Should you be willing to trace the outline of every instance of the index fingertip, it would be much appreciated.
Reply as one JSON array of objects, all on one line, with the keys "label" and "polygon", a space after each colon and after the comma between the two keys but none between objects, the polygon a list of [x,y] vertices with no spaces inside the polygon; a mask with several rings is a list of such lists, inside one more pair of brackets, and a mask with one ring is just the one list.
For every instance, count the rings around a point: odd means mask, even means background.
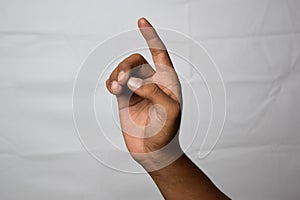
[{"label": "index fingertip", "polygon": [[138,21],[138,26],[139,28],[143,28],[152,27],[152,26],[148,20],[144,17],[141,17]]}]

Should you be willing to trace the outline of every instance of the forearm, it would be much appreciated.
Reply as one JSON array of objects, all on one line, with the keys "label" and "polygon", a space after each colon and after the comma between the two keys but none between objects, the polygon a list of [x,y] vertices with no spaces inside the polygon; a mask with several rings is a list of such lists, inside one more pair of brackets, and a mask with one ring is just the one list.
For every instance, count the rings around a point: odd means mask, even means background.
[{"label": "forearm", "polygon": [[230,199],[222,193],[202,171],[184,154],[181,157],[171,164],[161,169],[148,173],[152,178],[158,187],[165,199],[187,199],[185,200],[194,199],[204,199],[202,200],[211,199]]}]

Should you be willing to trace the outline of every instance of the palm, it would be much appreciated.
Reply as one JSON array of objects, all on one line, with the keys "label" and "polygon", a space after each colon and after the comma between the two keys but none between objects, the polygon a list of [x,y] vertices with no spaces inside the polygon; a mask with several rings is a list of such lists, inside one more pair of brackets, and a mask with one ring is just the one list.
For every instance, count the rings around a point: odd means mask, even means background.
[{"label": "palm", "polygon": [[[151,120],[149,113],[150,110],[153,105],[153,103],[147,99],[141,97],[132,92],[128,92],[118,97],[119,107],[119,112],[124,138],[127,146],[131,152],[135,152],[144,153],[148,151],[145,147],[146,143],[151,143],[159,137],[161,145],[164,145],[168,141],[170,137],[164,133],[163,139],[162,136],[164,131],[164,127],[163,113],[157,109],[153,109],[151,113],[159,119],[157,120]],[[173,68],[168,67],[163,70],[160,66],[156,73],[152,76],[144,80],[146,80],[158,84],[161,89],[172,98],[180,103],[181,103],[181,98],[180,85],[176,74]],[[151,127],[155,127],[156,130],[149,130],[149,124],[151,124]],[[151,136],[157,136],[155,137],[148,137]]]}]

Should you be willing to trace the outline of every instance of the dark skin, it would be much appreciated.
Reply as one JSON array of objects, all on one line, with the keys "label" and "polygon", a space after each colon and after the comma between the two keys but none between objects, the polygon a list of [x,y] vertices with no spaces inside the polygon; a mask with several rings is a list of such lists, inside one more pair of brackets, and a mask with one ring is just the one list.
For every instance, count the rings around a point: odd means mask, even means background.
[{"label": "dark skin", "polygon": [[[156,69],[155,71],[140,54],[135,54],[131,55],[122,61],[111,74],[106,83],[107,89],[116,96],[118,103],[121,127],[124,140],[128,150],[132,156],[139,164],[145,168],[159,189],[165,199],[201,199],[206,200],[219,199],[229,199],[226,195],[219,190],[213,183],[182,151],[178,141],[178,135],[181,117],[181,107],[182,103],[180,83],[172,63],[165,46],[150,23],[145,18],[141,18],[138,22],[139,28],[149,47]],[[172,144],[170,149],[164,149],[168,144]],[[174,157],[171,162],[164,162],[168,159]]]}]

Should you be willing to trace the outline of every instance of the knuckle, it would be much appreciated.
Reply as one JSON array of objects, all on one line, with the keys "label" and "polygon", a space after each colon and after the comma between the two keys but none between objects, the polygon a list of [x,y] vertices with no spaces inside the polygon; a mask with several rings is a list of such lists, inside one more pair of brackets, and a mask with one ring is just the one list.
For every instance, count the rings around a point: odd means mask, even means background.
[{"label": "knuckle", "polygon": [[163,55],[167,54],[166,53],[166,50],[158,48],[152,48],[152,55],[156,57]]},{"label": "knuckle", "polygon": [[128,68],[128,64],[124,62],[122,62],[120,63],[119,64],[117,68],[118,68],[118,71],[126,70]]},{"label": "knuckle", "polygon": [[106,86],[108,87],[110,83],[110,82],[109,78],[107,81],[106,79]]},{"label": "knuckle", "polygon": [[135,67],[142,65],[146,63],[147,63],[147,62],[143,56],[144,55],[142,55],[138,53],[135,53],[131,55],[132,60],[136,63],[136,66]]},{"label": "knuckle", "polygon": [[106,87],[111,93],[111,84],[110,86],[111,82],[109,79],[106,81]]},{"label": "knuckle", "polygon": [[110,75],[109,78],[111,81],[114,80],[118,79],[117,78],[118,72],[118,68],[115,68]]},{"label": "knuckle", "polygon": [[130,56],[131,57],[138,60],[141,59],[143,59],[143,56],[142,55],[138,53],[135,53]]}]

